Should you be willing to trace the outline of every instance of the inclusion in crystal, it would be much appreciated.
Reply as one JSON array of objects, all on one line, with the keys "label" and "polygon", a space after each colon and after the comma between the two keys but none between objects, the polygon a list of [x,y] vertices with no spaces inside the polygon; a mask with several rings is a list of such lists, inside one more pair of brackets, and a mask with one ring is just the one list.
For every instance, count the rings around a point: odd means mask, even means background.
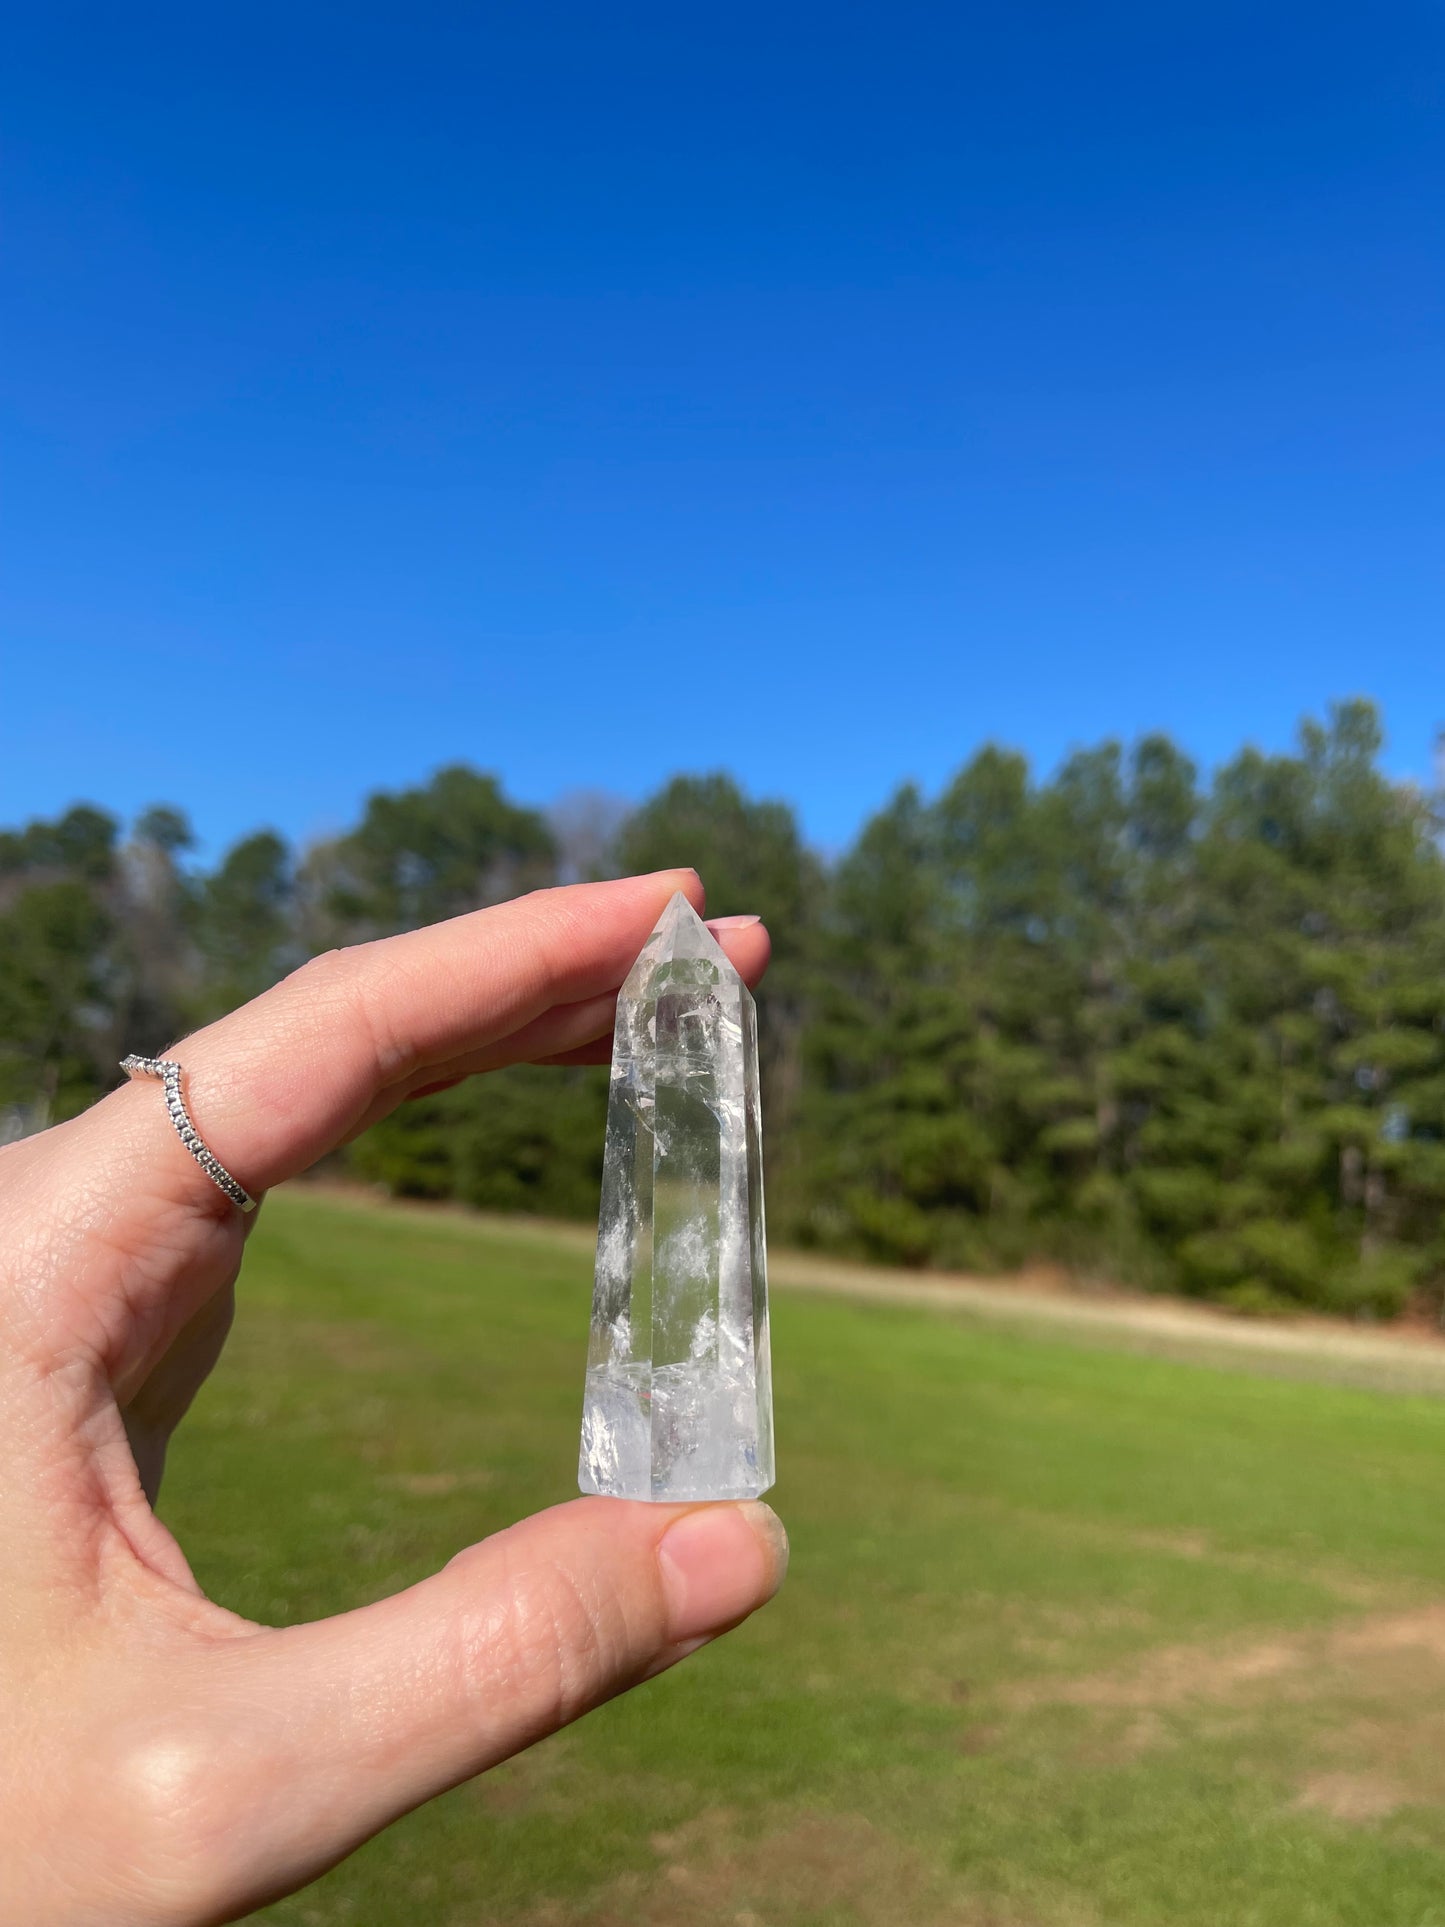
[{"label": "inclusion in crystal", "polygon": [[749,989],[683,894],[669,903],[619,993],[611,1073],[592,1317],[578,1481],[585,1493],[658,1501],[756,1498],[774,1483],[756,1013]]}]

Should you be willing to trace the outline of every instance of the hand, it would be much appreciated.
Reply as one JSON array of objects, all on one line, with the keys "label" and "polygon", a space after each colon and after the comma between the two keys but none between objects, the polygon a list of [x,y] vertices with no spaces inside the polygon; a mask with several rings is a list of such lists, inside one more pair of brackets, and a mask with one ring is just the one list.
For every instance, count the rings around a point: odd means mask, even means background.
[{"label": "hand", "polygon": [[[5,1918],[31,1927],[226,1922],[313,1878],[394,1818],[678,1660],[764,1603],[781,1581],[787,1541],[765,1505],[688,1508],[585,1499],[552,1509],[459,1553],[441,1572],[397,1596],[329,1620],[285,1629],[261,1628],[204,1599],[177,1544],[151,1511],[169,1437],[223,1346],[248,1223],[186,1154],[167,1118],[156,1083],[124,1085],[79,1118],[0,1152],[0,1815],[0,1882]],[[509,1062],[605,1062],[618,985],[673,890],[701,902],[697,877],[685,872],[548,891],[409,935],[324,956],[178,1049],[198,1130],[253,1196],[301,1170],[412,1095]],[[755,982],[767,964],[768,936],[754,924],[717,931],[742,974]]]}]

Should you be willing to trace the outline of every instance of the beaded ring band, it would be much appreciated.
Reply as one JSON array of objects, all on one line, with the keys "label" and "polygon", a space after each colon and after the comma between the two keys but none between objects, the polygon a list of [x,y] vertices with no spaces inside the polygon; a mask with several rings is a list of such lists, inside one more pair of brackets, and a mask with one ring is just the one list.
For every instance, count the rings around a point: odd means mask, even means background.
[{"label": "beaded ring band", "polygon": [[167,1112],[182,1142],[200,1167],[219,1189],[245,1214],[256,1209],[256,1202],[208,1149],[193,1125],[182,1091],[182,1067],[178,1062],[132,1054],[121,1060],[120,1068],[130,1077],[143,1076],[162,1079]]}]

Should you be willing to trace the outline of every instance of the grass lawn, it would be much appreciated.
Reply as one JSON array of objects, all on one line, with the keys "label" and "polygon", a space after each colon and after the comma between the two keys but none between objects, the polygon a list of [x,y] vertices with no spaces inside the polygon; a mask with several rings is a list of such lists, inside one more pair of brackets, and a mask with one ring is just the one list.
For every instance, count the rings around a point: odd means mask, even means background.
[{"label": "grass lawn", "polygon": [[[780,1292],[773,1322],[780,1482],[772,1497],[793,1539],[792,1573],[780,1600],[742,1631],[563,1735],[404,1821],[314,1887],[256,1917],[273,1923],[524,1927],[832,1927],[1136,1927],[1445,1927],[1445,1402],[1166,1359],[928,1310]],[[574,1241],[285,1193],[269,1201],[247,1257],[238,1324],[226,1357],[175,1444],[161,1506],[212,1596],[272,1624],[333,1612],[414,1581],[471,1540],[573,1492],[591,1262]]]}]

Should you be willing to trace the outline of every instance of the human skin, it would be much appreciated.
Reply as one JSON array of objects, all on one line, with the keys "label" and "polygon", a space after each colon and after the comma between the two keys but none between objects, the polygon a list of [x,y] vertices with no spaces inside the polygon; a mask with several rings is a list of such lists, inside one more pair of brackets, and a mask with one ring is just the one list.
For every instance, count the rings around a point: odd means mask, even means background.
[{"label": "human skin", "polygon": [[[36,1927],[153,1927],[229,1921],[315,1877],[396,1817],[682,1658],[765,1603],[784,1575],[787,1539],[767,1505],[656,1506],[592,1498],[558,1506],[460,1551],[441,1572],[390,1598],[308,1626],[259,1627],[203,1597],[180,1548],[152,1510],[169,1438],[223,1348],[249,1224],[200,1170],[174,1133],[155,1082],[120,1087],[79,1118],[0,1151],[0,1540],[0,1917]],[[257,1197],[418,1093],[512,1062],[605,1062],[619,983],[675,889],[702,909],[701,883],[686,871],[547,891],[421,931],[317,958],[266,995],[176,1046],[197,1127],[220,1161]],[[756,983],[768,962],[768,934],[754,918],[712,926],[745,979]]]}]

